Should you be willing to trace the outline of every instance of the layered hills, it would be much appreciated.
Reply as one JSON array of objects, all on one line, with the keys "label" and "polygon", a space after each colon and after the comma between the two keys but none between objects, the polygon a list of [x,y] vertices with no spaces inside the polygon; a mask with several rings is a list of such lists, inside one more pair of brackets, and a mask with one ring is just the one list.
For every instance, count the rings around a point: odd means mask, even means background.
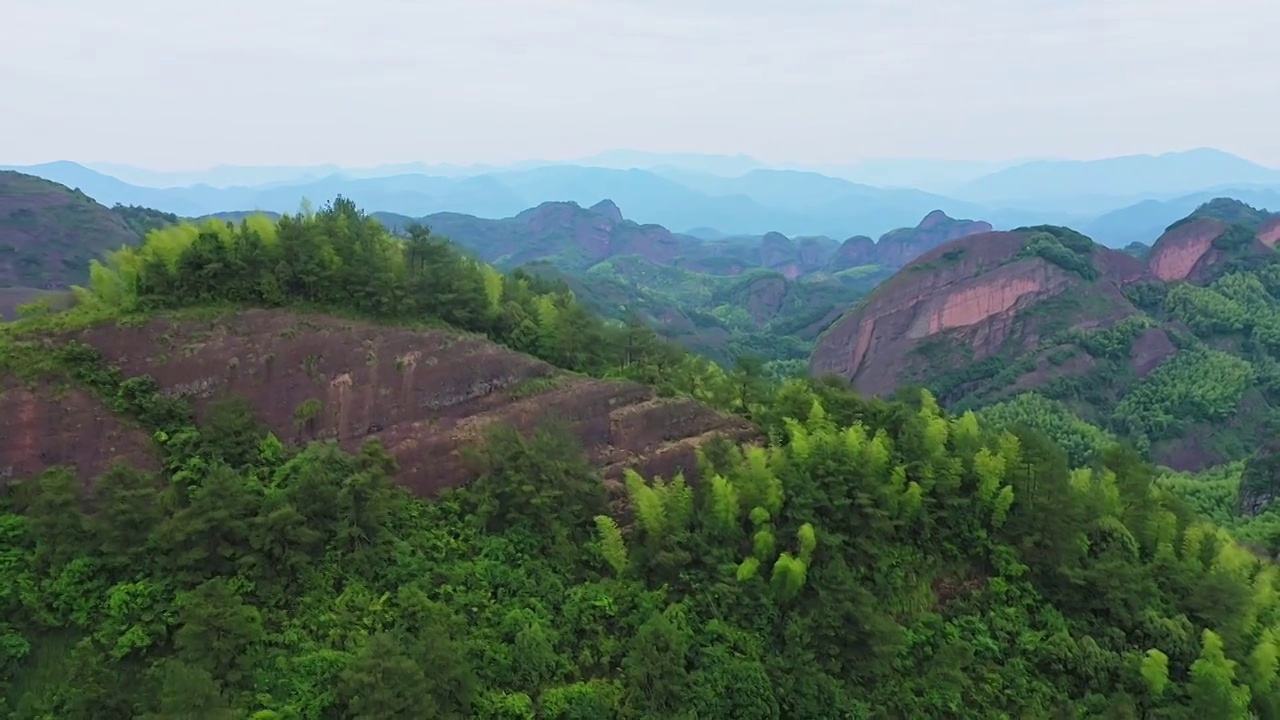
[{"label": "layered hills", "polygon": [[[859,392],[884,396],[905,385],[924,384],[952,407],[980,407],[1032,393],[1064,404],[1084,419],[1132,441],[1172,467],[1195,469],[1246,456],[1270,430],[1280,404],[1262,381],[1277,363],[1263,338],[1280,310],[1280,285],[1274,284],[1275,217],[1235,201],[1219,198],[1174,224],[1155,242],[1145,260],[1100,246],[1071,229],[1047,226],[976,235],[942,245],[909,264],[828,329],[818,341],[809,366],[814,374],[834,373],[850,380]],[[1232,320],[1208,320],[1206,313],[1226,313]]]},{"label": "layered hills", "polygon": [[874,236],[911,223],[937,207],[954,216],[982,217],[1001,229],[1040,223],[1068,225],[1113,248],[1152,240],[1161,229],[1214,196],[1229,195],[1263,207],[1280,208],[1280,172],[1219,151],[1204,149],[1153,156],[1132,156],[1086,161],[1045,160],[1028,162],[871,161],[855,167],[771,168],[751,159],[690,156],[655,157],[632,153],[585,159],[576,164],[525,162],[506,167],[444,167],[412,162],[366,169],[323,166],[288,168],[218,167],[205,172],[158,173],[120,166],[86,166],[67,161],[12,168],[76,187],[102,202],[152,207],[190,217],[236,210],[292,212],[304,198],[349,197],[371,210],[415,216],[448,211],[487,217],[508,217],[550,198],[588,205],[610,196],[637,219],[677,230],[699,228],[699,236],[761,234],[767,230],[842,238],[858,231]]},{"label": "layered hills", "polygon": [[451,239],[483,260],[505,268],[519,267],[567,282],[592,311],[621,321],[634,316],[683,346],[726,364],[745,351],[779,362],[807,357],[810,342],[841,310],[909,260],[945,241],[991,228],[986,222],[954,219],[937,210],[926,215],[915,227],[893,230],[876,241],[860,236],[841,242],[825,237],[788,237],[775,231],[764,235],[704,239],[628,220],[615,202],[604,200],[586,208],[572,202],[547,202],[506,219],[485,219],[457,213],[444,213],[415,218],[375,212],[373,217],[398,232],[418,222]]},{"label": "layered hills", "polygon": [[[0,325],[0,468],[0,715],[110,720],[140,717],[368,718],[882,717],[1249,717],[1280,703],[1275,667],[1280,581],[1268,556],[1280,548],[1280,523],[1265,514],[1230,532],[1207,519],[1223,505],[1215,495],[1174,489],[1129,449],[1108,446],[1080,464],[1053,437],[972,414],[949,415],[924,391],[892,403],[860,398],[845,385],[797,379],[773,383],[750,361],[727,370],[663,342],[641,324],[618,325],[593,316],[563,284],[519,269],[505,275],[415,224],[400,238],[342,198],[310,214],[167,226],[97,262],[68,313],[33,307],[19,323]],[[979,275],[1021,262],[1062,293],[1114,284],[1139,309],[1164,301],[1141,260],[1099,250],[1067,229],[1049,226],[951,240],[901,270],[922,277],[968,261]],[[1151,255],[1207,284],[1178,284],[1249,300],[1225,279],[1246,272],[1265,282],[1263,229],[1229,224],[1197,258],[1184,257],[1201,239],[1158,243]],[[751,272],[717,278],[763,286],[721,301],[764,318],[782,284]],[[782,241],[760,239],[760,256],[787,261]],[[1188,319],[1229,324],[1236,315],[1197,311]]]}]

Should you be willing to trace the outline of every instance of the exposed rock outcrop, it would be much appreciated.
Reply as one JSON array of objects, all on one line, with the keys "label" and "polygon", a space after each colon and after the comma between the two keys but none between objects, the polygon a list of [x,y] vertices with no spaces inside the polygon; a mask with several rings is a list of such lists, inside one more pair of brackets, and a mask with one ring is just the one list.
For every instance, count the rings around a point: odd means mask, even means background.
[{"label": "exposed rock outcrop", "polygon": [[1229,227],[1226,223],[1212,218],[1200,217],[1177,224],[1163,234],[1154,244],[1147,260],[1148,271],[1154,278],[1164,281],[1184,280],[1191,276],[1197,265],[1211,249],[1214,241],[1221,236]]},{"label": "exposed rock outcrop", "polygon": [[148,434],[121,421],[96,399],[81,390],[58,388],[51,384],[25,385],[10,378],[0,381],[0,449],[0,488],[12,480],[33,477],[53,466],[69,466],[75,469],[82,483],[87,483],[105,470],[116,460],[122,460],[139,469],[158,469],[157,454]]},{"label": "exposed rock outcrop", "polygon": [[[819,340],[811,357],[810,372],[816,375],[835,374],[850,380],[860,393],[884,396],[905,382],[917,381],[958,369],[933,367],[916,351],[936,338],[945,338],[952,348],[961,348],[965,362],[975,362],[1001,351],[1012,341],[1027,349],[1037,346],[1041,338],[1040,320],[1021,317],[1020,313],[1035,304],[1071,292],[1088,292],[1099,306],[1076,320],[1081,328],[1105,326],[1136,311],[1123,296],[1120,285],[1142,276],[1142,264],[1132,257],[1094,245],[1089,259],[1104,278],[1086,289],[1084,278],[1038,256],[1019,257],[1029,231],[983,233],[945,244],[921,256],[875,290],[863,303],[832,324]],[[1141,352],[1143,364],[1166,350],[1157,339],[1148,339]]]},{"label": "exposed rock outcrop", "polygon": [[[151,374],[169,394],[192,397],[199,413],[228,393],[245,396],[272,430],[287,439],[334,439],[349,449],[377,437],[400,462],[399,481],[422,495],[470,480],[469,469],[456,451],[479,440],[490,423],[508,423],[527,431],[557,416],[568,422],[594,460],[615,475],[628,466],[649,474],[694,473],[694,450],[700,442],[719,435],[745,441],[756,433],[748,424],[690,401],[658,399],[649,387],[633,383],[599,381],[560,373],[550,365],[483,340],[446,331],[412,331],[278,311],[251,311],[210,321],[155,321],[140,327],[96,326],[75,336],[102,351],[108,363],[120,366],[126,375]],[[319,402],[319,413],[298,415],[310,400]]]}]

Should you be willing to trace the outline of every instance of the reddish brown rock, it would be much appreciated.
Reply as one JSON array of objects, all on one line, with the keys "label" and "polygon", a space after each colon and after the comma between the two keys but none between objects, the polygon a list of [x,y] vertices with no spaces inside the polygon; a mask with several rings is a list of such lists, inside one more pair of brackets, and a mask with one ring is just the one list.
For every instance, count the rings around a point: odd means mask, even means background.
[{"label": "reddish brown rock", "polygon": [[[707,438],[720,435],[743,441],[756,435],[748,424],[692,402],[658,399],[649,387],[627,382],[609,382],[564,375],[547,364],[478,338],[445,331],[416,331],[275,311],[251,311],[207,321],[154,321],[142,327],[97,326],[78,335],[128,375],[152,374],[169,394],[191,397],[201,413],[217,398],[236,393],[248,398],[272,431],[288,439],[334,439],[349,450],[377,437],[400,462],[399,482],[425,495],[471,479],[458,450],[479,440],[490,423],[506,423],[527,431],[556,416],[567,420],[594,460],[615,474],[630,466],[646,474],[679,466],[692,475],[692,448]],[[307,401],[318,401],[321,409],[312,419],[297,414]]]},{"label": "reddish brown rock", "polygon": [[786,236],[776,232],[769,232],[764,235],[761,241],[760,252],[760,262],[763,267],[773,269],[796,264],[799,259],[799,252],[795,243]]},{"label": "reddish brown rock", "polygon": [[1165,331],[1159,328],[1148,328],[1135,338],[1130,350],[1130,360],[1136,374],[1140,377],[1144,377],[1166,359],[1173,355],[1177,349]]},{"label": "reddish brown rock", "polygon": [[809,272],[822,269],[826,266],[838,247],[835,241],[825,237],[806,237],[795,240],[798,250],[799,264],[802,271]]},{"label": "reddish brown rock", "polygon": [[156,449],[147,433],[116,418],[95,398],[80,390],[61,388],[49,383],[27,385],[10,378],[0,381],[0,447],[0,488],[12,480],[31,478],[54,466],[69,466],[75,469],[82,483],[89,483],[118,459],[139,469],[153,470],[158,468]]},{"label": "reddish brown rock", "polygon": [[1191,275],[1196,266],[1212,247],[1213,242],[1227,230],[1227,224],[1213,218],[1201,217],[1184,222],[1164,233],[1154,244],[1147,261],[1148,271],[1154,278],[1165,281],[1185,280]]},{"label": "reddish brown rock", "polygon": [[858,391],[867,395],[887,395],[901,384],[943,374],[956,368],[929,367],[917,351],[923,344],[944,336],[952,347],[966,348],[964,354],[974,362],[993,355],[1011,340],[1030,350],[1042,340],[1041,319],[1019,318],[1019,313],[1033,304],[1070,292],[1086,292],[1097,298],[1095,307],[1074,320],[1076,328],[1105,326],[1136,311],[1122,295],[1121,283],[1141,276],[1141,266],[1126,262],[1118,252],[1095,246],[1091,256],[1104,278],[1090,286],[1079,276],[1037,257],[1017,258],[1028,232],[988,232],[954,241],[926,253],[876,289],[864,302],[838,320],[821,336],[811,357],[810,370],[813,375],[835,374],[850,380]]},{"label": "reddish brown rock", "polygon": [[746,309],[756,323],[762,325],[775,317],[781,310],[789,289],[788,279],[794,279],[783,275],[765,275],[751,281],[746,289]]}]

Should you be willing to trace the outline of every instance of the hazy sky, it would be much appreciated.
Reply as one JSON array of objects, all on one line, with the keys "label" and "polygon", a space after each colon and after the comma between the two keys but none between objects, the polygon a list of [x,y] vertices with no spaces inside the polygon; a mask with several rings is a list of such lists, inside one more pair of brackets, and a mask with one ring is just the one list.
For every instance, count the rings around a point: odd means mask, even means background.
[{"label": "hazy sky", "polygon": [[165,170],[220,164],[372,164],[409,161],[470,163],[577,157],[612,148],[750,154],[767,161],[838,162],[876,156],[1006,159],[1029,156],[1095,157],[1213,146],[1280,167],[1280,53],[1272,52],[1280,22],[1277,0],[774,0],[4,0],[0,27],[0,164],[64,159],[126,162]]}]

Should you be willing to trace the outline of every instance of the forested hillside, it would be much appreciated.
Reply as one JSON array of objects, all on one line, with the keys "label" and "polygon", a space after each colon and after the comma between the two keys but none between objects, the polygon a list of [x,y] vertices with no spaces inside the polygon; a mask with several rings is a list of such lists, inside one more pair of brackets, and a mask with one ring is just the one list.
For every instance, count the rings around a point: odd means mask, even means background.
[{"label": "forested hillside", "polygon": [[1268,339],[1271,317],[1280,311],[1280,256],[1273,250],[1267,214],[1233,200],[1219,198],[1168,228],[1142,260],[1098,245],[1068,228],[1042,226],[967,238],[927,254],[876,289],[868,299],[835,324],[818,343],[812,369],[841,373],[863,392],[884,395],[913,384],[927,387],[955,412],[1000,404],[1000,414],[1044,428],[1063,425],[1045,414],[1073,414],[1132,445],[1159,463],[1182,470],[1198,470],[1247,458],[1280,429],[1280,396],[1275,389],[1280,346]]},{"label": "forested hillside", "polygon": [[[0,326],[0,360],[9,389],[46,381],[92,395],[122,421],[154,438],[154,453],[129,455],[86,484],[69,467],[5,481],[0,522],[0,707],[13,718],[925,718],[1280,718],[1280,578],[1274,565],[1204,516],[1222,505],[1189,492],[1101,434],[1084,437],[1083,453],[1014,423],[944,412],[926,391],[891,402],[858,398],[844,383],[810,380],[771,381],[750,361],[728,371],[659,341],[650,330],[602,322],[560,287],[473,261],[419,227],[397,239],[347,201],[340,200],[314,214],[170,227],[94,266],[76,309],[57,315],[29,307],[24,321]],[[432,323],[477,333],[570,371],[640,380],[751,419],[768,441],[743,445],[710,441],[686,475],[605,482],[553,423],[529,436],[494,427],[467,457],[479,479],[433,496],[414,496],[393,482],[397,464],[377,441],[348,453],[332,442],[267,432],[242,397],[222,396],[210,412],[194,414],[188,398],[104,364],[102,354],[71,338],[85,329],[247,307],[306,309],[397,324]],[[1264,516],[1234,530],[1266,545],[1270,520]]]}]

